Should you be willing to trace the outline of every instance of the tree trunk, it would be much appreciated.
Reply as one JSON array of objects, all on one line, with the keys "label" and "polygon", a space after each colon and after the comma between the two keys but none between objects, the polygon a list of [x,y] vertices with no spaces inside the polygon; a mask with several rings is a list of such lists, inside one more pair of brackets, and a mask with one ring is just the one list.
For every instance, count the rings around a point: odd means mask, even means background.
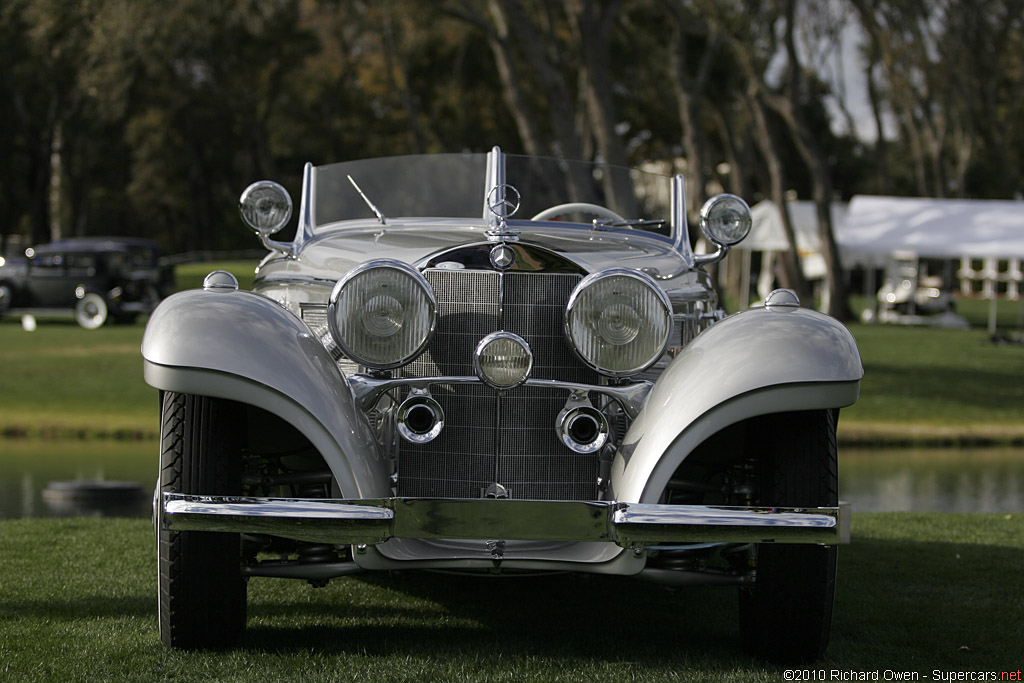
[{"label": "tree trunk", "polygon": [[691,75],[687,67],[687,34],[693,31],[693,27],[700,25],[700,20],[678,4],[673,4],[674,24],[674,42],[672,52],[672,64],[673,84],[682,131],[683,144],[687,160],[686,168],[688,212],[694,217],[707,198],[708,164],[705,141],[707,136],[702,123],[701,106],[714,62],[718,54],[719,40],[716,32],[704,31],[706,43],[695,72]]},{"label": "tree trunk", "polygon": [[523,79],[519,72],[518,62],[511,53],[509,24],[503,3],[498,0],[490,0],[488,7],[494,27],[486,29],[489,45],[494,56],[497,70],[503,86],[503,93],[508,109],[514,120],[521,141],[527,154],[534,156],[542,155],[542,137],[537,125],[537,114],[533,109],[523,89]]},{"label": "tree trunk", "polygon": [[789,129],[794,142],[811,175],[813,198],[817,209],[819,238],[826,265],[829,294],[827,312],[838,319],[847,320],[852,317],[847,298],[847,287],[834,235],[831,217],[832,188],[831,173],[826,157],[803,114],[801,95],[803,84],[803,74],[795,43],[795,0],[788,0],[786,7],[786,24],[784,40],[789,66],[789,78],[786,98],[774,97],[769,98],[770,105],[782,118]]},{"label": "tree trunk", "polygon": [[783,269],[780,274],[783,286],[793,290],[803,303],[809,301],[812,297],[811,289],[803,273],[799,258],[797,241],[788,210],[788,203],[785,196],[784,176],[781,160],[767,122],[767,117],[760,97],[756,92],[748,94],[748,99],[755,126],[755,140],[764,158],[768,173],[771,199],[779,209],[783,227],[790,248],[781,254]]},{"label": "tree trunk", "polygon": [[[599,153],[605,162],[615,166],[628,167],[629,162],[622,139],[616,131],[617,116],[611,89],[608,60],[612,29],[621,1],[601,2],[582,0],[565,0],[565,8],[581,56],[580,71],[580,84],[587,109],[588,118]],[[624,217],[635,218],[639,213],[632,185],[628,176],[617,173],[607,173],[604,177],[605,204]]]},{"label": "tree trunk", "polygon": [[885,195],[892,194],[893,185],[888,156],[888,144],[885,138],[882,109],[883,98],[876,81],[876,69],[882,65],[881,29],[869,5],[863,0],[852,0],[852,4],[860,19],[860,26],[867,34],[869,43],[867,57],[864,67],[864,72],[869,102],[876,131],[875,151],[876,169],[879,179],[879,192]]}]

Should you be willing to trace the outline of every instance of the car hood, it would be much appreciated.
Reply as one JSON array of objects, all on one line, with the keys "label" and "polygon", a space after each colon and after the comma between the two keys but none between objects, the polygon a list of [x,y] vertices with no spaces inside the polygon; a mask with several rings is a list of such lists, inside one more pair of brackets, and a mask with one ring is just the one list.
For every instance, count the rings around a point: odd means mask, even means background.
[{"label": "car hood", "polygon": [[[305,243],[295,258],[271,255],[261,264],[258,279],[270,279],[298,275],[332,281],[342,276],[357,265],[374,258],[388,258],[418,265],[450,249],[487,242],[486,225],[466,225],[466,221],[453,222],[414,222],[346,228],[320,235]],[[590,230],[579,226],[560,228],[546,224],[540,227],[521,228],[518,242],[547,249],[573,262],[586,272],[594,272],[613,266],[638,267],[655,276],[678,275],[687,270],[682,258],[667,240],[637,231],[627,230]]]}]

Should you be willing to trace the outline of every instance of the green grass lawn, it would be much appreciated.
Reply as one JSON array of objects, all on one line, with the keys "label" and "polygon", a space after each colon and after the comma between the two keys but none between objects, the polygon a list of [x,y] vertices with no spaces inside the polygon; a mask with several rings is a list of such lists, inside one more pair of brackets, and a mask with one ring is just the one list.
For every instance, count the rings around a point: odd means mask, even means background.
[{"label": "green grass lawn", "polygon": [[[1021,408],[1024,404],[1024,347],[992,345],[983,332],[879,326],[853,325],[866,371],[857,405],[843,411],[839,434],[912,438],[920,440],[945,435],[964,435],[1008,441],[1024,439]],[[107,326],[95,331],[83,330],[68,322],[52,321],[41,323],[35,332],[25,333],[16,320],[0,320],[0,434],[13,433],[98,436],[152,434],[156,428],[156,392],[143,382],[140,347],[144,325]]]},{"label": "green grass lawn", "polygon": [[[977,297],[957,297],[956,306],[956,312],[967,320],[972,327],[986,329],[989,322],[991,306],[991,301]],[[1002,299],[996,301],[996,313],[995,320],[997,329],[1021,331],[1024,327],[1024,300],[1014,301]]]},{"label": "green grass lawn", "polygon": [[843,411],[841,428],[873,428],[879,431],[922,436],[950,433],[1008,435],[1018,438],[1024,435],[1022,412],[1024,405],[1024,346],[993,345],[985,332],[878,325],[852,325],[852,329],[861,351],[865,374],[858,403]]},{"label": "green grass lawn", "polygon": [[[1024,404],[1024,348],[992,345],[983,332],[878,326],[853,325],[866,370],[858,404],[844,411],[840,431],[873,428],[903,433],[943,433],[950,430],[978,434],[1022,435],[1021,408]],[[17,321],[0,321],[0,431],[22,430],[68,435],[102,435],[155,431],[156,395],[143,381],[139,349],[144,325],[108,326],[91,332],[67,322],[47,321],[31,334],[23,331]]]},{"label": "green grass lawn", "polygon": [[[993,345],[984,330],[950,330],[884,325],[851,325],[861,351],[866,372],[858,404],[844,411],[840,424],[840,436],[857,442],[913,440],[976,441],[1024,442],[1021,408],[1024,403],[1024,346]],[[143,382],[140,346],[144,325],[107,326],[95,331],[82,330],[68,321],[50,320],[41,322],[34,333],[24,332],[17,318],[0,319],[0,435],[14,433],[77,436],[114,436],[152,435],[156,429],[156,393]],[[178,288],[197,288],[207,273],[221,267],[236,273],[243,288],[251,286],[255,263],[249,262],[188,264],[177,268]]]},{"label": "green grass lawn", "polygon": [[224,261],[222,262],[206,262],[182,264],[175,267],[175,283],[178,291],[190,289],[200,288],[206,275],[215,270],[226,270],[233,273],[239,281],[240,289],[251,289],[254,278],[257,261]]},{"label": "green grass lawn", "polygon": [[143,328],[141,324],[126,326],[105,326],[97,330],[84,330],[67,321],[42,321],[34,332],[24,332],[17,321],[3,320],[0,327],[0,434],[18,433],[37,434],[41,432],[56,436],[103,436],[153,433],[157,408],[157,394],[143,382],[140,347]]},{"label": "green grass lawn", "polygon": [[[143,381],[140,349],[145,320],[133,325],[107,325],[97,330],[83,330],[68,319],[40,319],[35,332],[24,332],[19,318],[9,316],[0,320],[0,436],[15,434],[80,437],[125,437],[152,436],[156,428],[157,394]],[[212,270],[225,269],[235,273],[244,289],[252,286],[255,262],[233,262],[186,264],[175,269],[178,289],[201,288],[203,277]]]},{"label": "green grass lawn", "polygon": [[[155,555],[149,521],[72,519],[0,521],[0,680],[101,680],[504,681],[781,681],[784,667],[746,657],[738,649],[735,588],[690,588],[675,591],[622,578],[570,576],[483,579],[434,574],[398,573],[337,579],[321,590],[288,580],[255,579],[250,582],[249,629],[241,647],[223,652],[186,653],[167,651],[159,641],[156,623]],[[863,514],[854,518],[854,544],[841,548],[837,601],[830,649],[814,670],[910,671],[931,677],[934,671],[1015,671],[1020,669],[1024,606],[1024,515]]]}]

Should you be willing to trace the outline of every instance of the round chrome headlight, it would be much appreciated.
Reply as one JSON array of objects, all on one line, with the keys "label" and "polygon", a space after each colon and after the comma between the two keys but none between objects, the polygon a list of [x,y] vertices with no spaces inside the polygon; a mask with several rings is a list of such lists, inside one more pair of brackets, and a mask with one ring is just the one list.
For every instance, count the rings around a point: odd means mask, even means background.
[{"label": "round chrome headlight", "polygon": [[436,299],[430,286],[419,272],[402,262],[386,259],[379,259],[362,264],[339,281],[332,292],[328,308],[328,323],[332,336],[345,355],[360,364],[377,369],[389,369],[399,367],[411,361],[424,350],[434,330],[436,318]]},{"label": "round chrome headlight", "polygon": [[700,213],[700,227],[705,236],[714,243],[724,246],[731,246],[743,240],[750,231],[752,224],[752,217],[750,209],[744,200],[737,196],[729,194],[722,194],[711,198],[703,206]]},{"label": "round chrome headlight", "polygon": [[613,376],[628,376],[644,370],[658,360],[665,351],[672,327],[671,305],[666,295],[648,275],[625,268],[613,268],[586,276],[577,286],[568,301],[565,322],[567,335],[573,348],[583,361],[601,373]]},{"label": "round chrome headlight", "polygon": [[511,389],[521,384],[528,378],[533,366],[533,355],[529,345],[522,337],[510,332],[500,331],[489,334],[478,343],[474,356],[474,368],[478,377],[485,383],[496,389]]}]

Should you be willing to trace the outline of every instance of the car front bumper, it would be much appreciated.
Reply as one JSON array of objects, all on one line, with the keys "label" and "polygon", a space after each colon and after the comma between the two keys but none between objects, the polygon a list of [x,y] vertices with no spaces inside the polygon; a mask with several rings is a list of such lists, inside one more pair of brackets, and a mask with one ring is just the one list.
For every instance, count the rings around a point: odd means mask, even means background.
[{"label": "car front bumper", "polygon": [[610,501],[558,501],[397,498],[354,500],[223,497],[166,493],[159,499],[161,524],[170,531],[208,531],[264,534],[320,543],[367,545],[381,543],[391,538],[607,542],[626,548],[671,542],[840,544],[841,507],[794,508],[722,507],[713,506],[639,504]]}]

